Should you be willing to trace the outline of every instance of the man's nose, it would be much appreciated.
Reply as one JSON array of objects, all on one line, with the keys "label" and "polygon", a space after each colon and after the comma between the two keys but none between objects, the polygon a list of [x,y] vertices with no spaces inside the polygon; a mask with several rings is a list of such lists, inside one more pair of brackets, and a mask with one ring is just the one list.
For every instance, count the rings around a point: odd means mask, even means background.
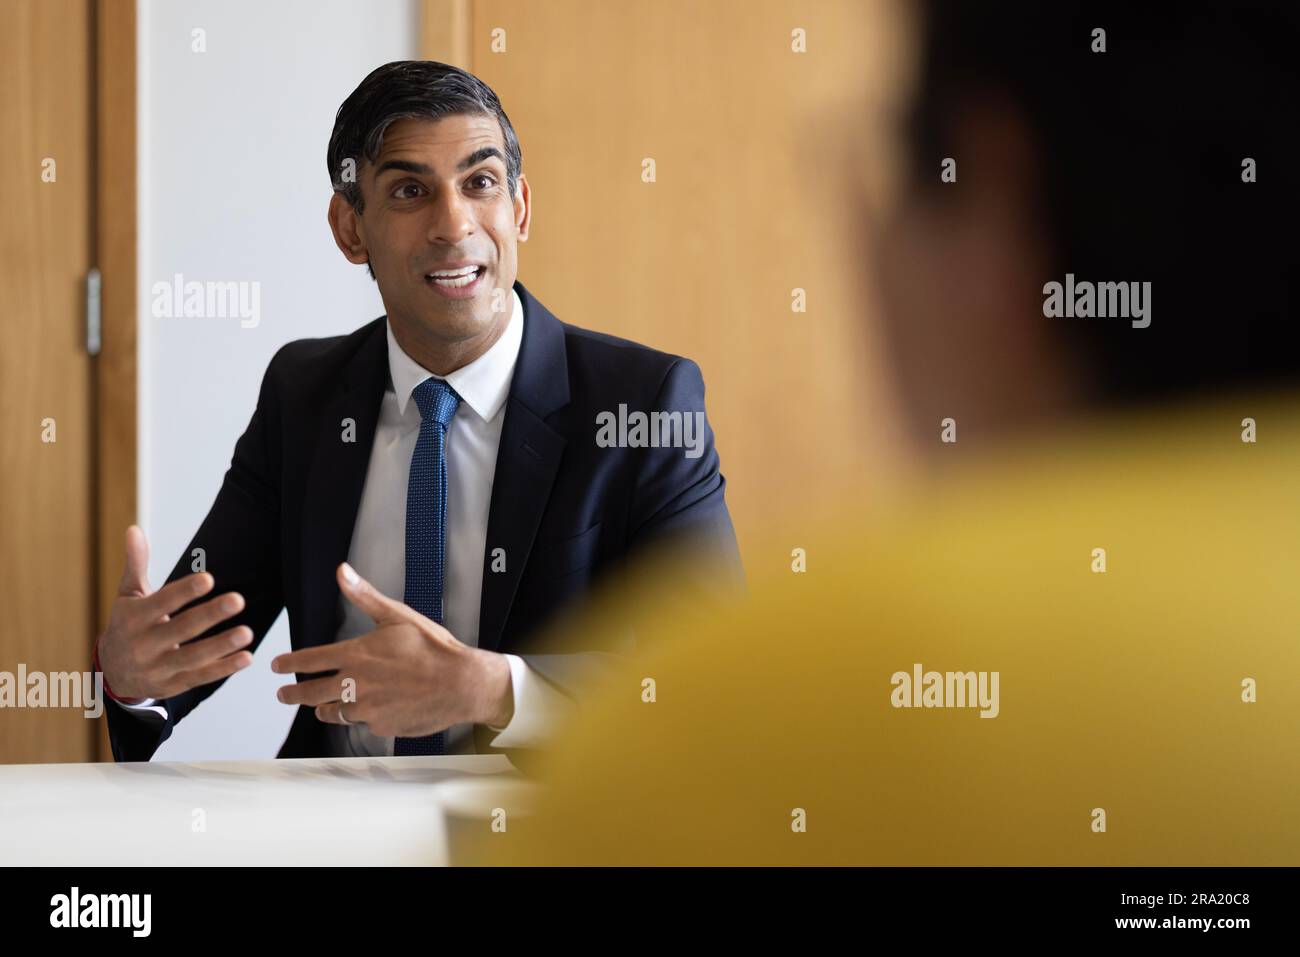
[{"label": "man's nose", "polygon": [[472,208],[458,190],[450,189],[445,191],[433,202],[432,217],[429,228],[429,239],[433,242],[456,244],[474,232],[475,226]]}]

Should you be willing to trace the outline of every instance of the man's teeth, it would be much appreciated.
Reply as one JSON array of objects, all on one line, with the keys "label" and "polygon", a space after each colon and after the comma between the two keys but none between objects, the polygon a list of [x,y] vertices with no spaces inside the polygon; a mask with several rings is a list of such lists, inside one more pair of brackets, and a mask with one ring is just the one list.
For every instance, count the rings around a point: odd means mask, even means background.
[{"label": "man's teeth", "polygon": [[428,277],[438,284],[450,288],[463,287],[473,282],[476,278],[479,270],[478,266],[469,266],[458,269],[448,270],[441,270],[430,273]]}]

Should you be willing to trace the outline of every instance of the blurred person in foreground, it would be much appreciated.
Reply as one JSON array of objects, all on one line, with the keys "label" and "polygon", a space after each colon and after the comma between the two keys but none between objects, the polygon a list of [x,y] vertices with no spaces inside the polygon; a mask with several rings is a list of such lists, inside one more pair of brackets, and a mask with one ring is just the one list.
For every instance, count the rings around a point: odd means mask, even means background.
[{"label": "blurred person in foreground", "polygon": [[[775,528],[751,577],[752,600],[725,613],[646,604],[638,627],[663,637],[618,681],[585,705],[573,731],[537,772],[543,786],[503,834],[481,827],[464,860],[532,864],[1294,864],[1300,856],[1294,728],[1300,723],[1300,391],[1289,326],[1297,319],[1294,179],[1296,13],[1280,4],[1193,5],[1159,15],[1116,5],[930,3],[924,11],[920,79],[906,128],[911,185],[891,222],[872,224],[894,370],[916,444],[934,465],[907,505],[882,515],[844,505],[832,529]],[[1081,283],[1139,283],[1124,315],[1113,297],[1104,319]],[[956,159],[956,181],[943,179],[944,159]]]}]

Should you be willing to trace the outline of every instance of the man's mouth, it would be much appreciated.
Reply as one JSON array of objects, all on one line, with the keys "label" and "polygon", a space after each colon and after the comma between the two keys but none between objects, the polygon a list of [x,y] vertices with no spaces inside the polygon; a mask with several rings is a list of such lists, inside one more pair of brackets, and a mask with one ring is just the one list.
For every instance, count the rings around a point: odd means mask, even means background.
[{"label": "man's mouth", "polygon": [[435,270],[425,275],[426,281],[441,291],[464,290],[469,288],[476,284],[485,273],[486,269],[481,265],[468,265],[463,267]]}]

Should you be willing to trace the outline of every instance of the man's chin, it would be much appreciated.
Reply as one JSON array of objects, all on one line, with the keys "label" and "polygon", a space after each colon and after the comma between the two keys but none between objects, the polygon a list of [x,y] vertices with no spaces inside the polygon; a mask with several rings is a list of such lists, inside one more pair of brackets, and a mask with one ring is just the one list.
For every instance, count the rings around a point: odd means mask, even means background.
[{"label": "man's chin", "polygon": [[448,306],[441,306],[435,309],[427,309],[420,315],[421,322],[431,337],[448,343],[461,342],[479,337],[492,328],[495,317],[483,303],[459,302]]}]

